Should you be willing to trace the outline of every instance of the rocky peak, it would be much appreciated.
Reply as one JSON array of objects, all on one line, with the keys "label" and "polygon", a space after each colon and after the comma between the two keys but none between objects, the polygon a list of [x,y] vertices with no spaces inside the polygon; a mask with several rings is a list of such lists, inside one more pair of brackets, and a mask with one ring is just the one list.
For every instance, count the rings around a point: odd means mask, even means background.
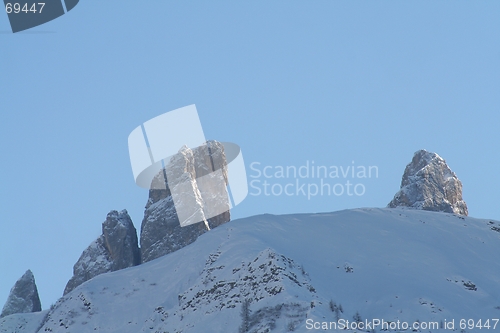
[{"label": "rocky peak", "polygon": [[102,234],[85,249],[73,268],[73,276],[68,282],[64,291],[65,295],[84,282],[96,276],[104,273],[118,270],[140,264],[140,251],[138,247],[138,242],[136,230],[128,213],[125,209],[120,212],[114,211],[108,213],[106,219],[102,224]]},{"label": "rocky peak", "polygon": [[402,178],[400,191],[396,193],[393,200],[387,206],[392,208],[399,207],[408,207],[432,211],[438,211],[458,214],[461,215],[468,215],[467,205],[462,197],[462,184],[453,171],[449,168],[444,159],[437,154],[424,150],[420,150],[415,153],[411,162],[407,165]]},{"label": "rocky peak", "polygon": [[178,153],[171,157],[164,169],[160,170],[152,181],[143,221],[141,227],[141,253],[143,263],[175,251],[195,241],[199,235],[230,220],[230,208],[227,190],[227,164],[223,145],[216,141],[208,141],[203,145],[192,149],[185,146],[180,149]]},{"label": "rocky peak", "polygon": [[23,276],[17,281],[11,290],[6,303],[3,308],[0,318],[13,314],[20,313],[28,313],[41,311],[41,303],[39,297],[38,292],[33,273],[28,269]]},{"label": "rocky peak", "polygon": [[112,261],[112,271],[114,271],[132,266],[139,265],[140,263],[140,251],[138,247],[138,243],[137,232],[129,215],[126,210],[122,210],[121,212],[113,211],[107,214],[106,220],[102,223],[102,232],[103,242],[109,254],[109,256]]}]

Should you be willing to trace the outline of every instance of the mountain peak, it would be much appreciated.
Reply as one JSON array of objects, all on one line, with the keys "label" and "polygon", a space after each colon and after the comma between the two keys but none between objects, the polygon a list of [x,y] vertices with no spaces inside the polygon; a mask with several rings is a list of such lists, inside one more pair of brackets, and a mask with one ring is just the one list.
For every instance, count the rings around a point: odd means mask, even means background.
[{"label": "mountain peak", "polygon": [[416,151],[411,161],[406,167],[402,178],[400,191],[396,193],[393,200],[387,206],[391,208],[400,207],[408,207],[425,210],[447,212],[462,215],[468,215],[467,205],[462,197],[462,184],[454,172],[450,169],[445,160],[436,153],[430,152],[423,149]]},{"label": "mountain peak", "polygon": [[176,155],[172,156],[164,168],[158,172],[152,181],[143,221],[141,227],[140,240],[142,261],[147,262],[177,250],[192,243],[202,234],[230,220],[230,205],[226,186],[228,182],[227,173],[227,163],[223,144],[214,140],[210,140],[202,145],[191,149],[186,146],[181,147]]},{"label": "mountain peak", "polygon": [[15,284],[10,293],[6,303],[3,308],[0,318],[13,314],[20,313],[24,313],[37,312],[41,311],[41,304],[34,276],[31,270],[27,270],[19,280]]},{"label": "mountain peak", "polygon": [[118,270],[140,264],[140,252],[138,245],[137,232],[127,211],[125,210],[119,211],[113,210],[107,214],[106,220],[102,224],[102,234],[85,249],[73,268],[74,275],[68,282],[63,294],[66,294],[84,282],[96,276],[104,273]]}]

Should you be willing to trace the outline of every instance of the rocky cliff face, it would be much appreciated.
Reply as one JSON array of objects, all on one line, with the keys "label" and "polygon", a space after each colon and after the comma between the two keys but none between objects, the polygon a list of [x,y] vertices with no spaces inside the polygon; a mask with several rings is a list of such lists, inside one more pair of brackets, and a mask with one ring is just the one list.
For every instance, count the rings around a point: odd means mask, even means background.
[{"label": "rocky cliff face", "polygon": [[68,282],[63,294],[66,294],[84,282],[96,276],[107,272],[114,271],[140,264],[140,254],[136,230],[129,215],[125,209],[120,212],[111,211],[102,225],[102,235],[93,242],[83,252],[73,269],[74,276]]},{"label": "rocky cliff face", "polygon": [[227,165],[223,145],[216,141],[209,141],[205,144],[194,149],[182,147],[177,154],[172,157],[167,165],[153,179],[143,221],[141,227],[141,247],[142,261],[146,262],[175,251],[195,241],[199,235],[230,220],[230,208],[227,190]]},{"label": "rocky cliff face", "polygon": [[408,207],[432,211],[438,211],[458,214],[461,215],[468,215],[467,205],[462,197],[462,184],[455,174],[438,154],[429,152],[425,150],[420,150],[415,153],[411,162],[407,165],[402,178],[401,187],[400,191],[395,195],[393,200],[387,206],[391,208],[398,207]]},{"label": "rocky cliff face", "polygon": [[11,291],[0,315],[0,318],[13,314],[20,313],[24,313],[37,312],[41,311],[41,303],[39,297],[37,288],[33,274],[29,269],[15,284]]}]

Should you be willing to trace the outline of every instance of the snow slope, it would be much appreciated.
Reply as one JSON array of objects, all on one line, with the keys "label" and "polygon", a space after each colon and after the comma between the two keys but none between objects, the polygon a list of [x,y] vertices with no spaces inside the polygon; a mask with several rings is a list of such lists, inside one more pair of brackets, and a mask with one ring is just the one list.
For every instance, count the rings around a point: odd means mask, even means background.
[{"label": "snow slope", "polygon": [[[328,306],[331,300],[343,306],[342,318],[351,320],[357,311],[363,320],[383,319],[387,321],[455,321],[456,330],[460,319],[489,319],[500,318],[500,222],[450,214],[406,209],[375,209],[367,208],[319,214],[261,215],[233,221],[202,235],[192,244],[180,250],[139,266],[101,275],[81,285],[55,303],[44,319],[39,332],[104,332],[108,333],[169,332],[237,332],[242,322],[240,314],[243,300],[250,299],[249,332],[308,332],[306,320],[333,322],[335,315]],[[36,322],[16,330],[11,315],[0,320],[0,332],[35,333],[40,316],[23,315],[23,320]]]},{"label": "snow slope", "polygon": [[41,326],[48,313],[48,310],[32,313],[23,313],[10,315],[0,319],[0,333],[14,333],[33,332],[37,332]]}]

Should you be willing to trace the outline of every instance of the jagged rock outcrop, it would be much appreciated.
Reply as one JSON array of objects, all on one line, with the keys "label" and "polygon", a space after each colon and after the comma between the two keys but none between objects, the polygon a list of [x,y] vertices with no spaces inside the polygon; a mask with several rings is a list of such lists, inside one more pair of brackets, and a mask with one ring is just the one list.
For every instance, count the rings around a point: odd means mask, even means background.
[{"label": "jagged rock outcrop", "polygon": [[6,303],[1,311],[0,318],[13,314],[20,313],[28,313],[41,311],[41,303],[39,297],[38,292],[33,273],[28,269],[23,276],[17,281],[11,290]]},{"label": "jagged rock outcrop", "polygon": [[230,220],[230,208],[227,190],[227,165],[223,145],[216,141],[209,141],[205,144],[193,149],[182,147],[176,155],[172,156],[168,164],[153,179],[141,228],[140,240],[142,261],[146,262],[175,251],[195,241],[199,235]]},{"label": "jagged rock outcrop", "polygon": [[128,213],[125,209],[120,212],[112,211],[108,214],[106,219],[102,224],[102,235],[92,242],[87,249],[86,248],[73,268],[73,276],[68,282],[64,291],[65,295],[84,282],[96,276],[107,272],[114,271],[140,264],[140,251],[138,247],[138,240],[136,230]]},{"label": "jagged rock outcrop", "polygon": [[455,174],[438,154],[429,152],[425,150],[420,150],[415,153],[411,162],[407,165],[402,179],[400,192],[396,193],[394,198],[387,206],[391,208],[400,207],[408,207],[432,211],[438,211],[458,214],[461,215],[468,215],[467,205],[462,197],[462,184]]}]

